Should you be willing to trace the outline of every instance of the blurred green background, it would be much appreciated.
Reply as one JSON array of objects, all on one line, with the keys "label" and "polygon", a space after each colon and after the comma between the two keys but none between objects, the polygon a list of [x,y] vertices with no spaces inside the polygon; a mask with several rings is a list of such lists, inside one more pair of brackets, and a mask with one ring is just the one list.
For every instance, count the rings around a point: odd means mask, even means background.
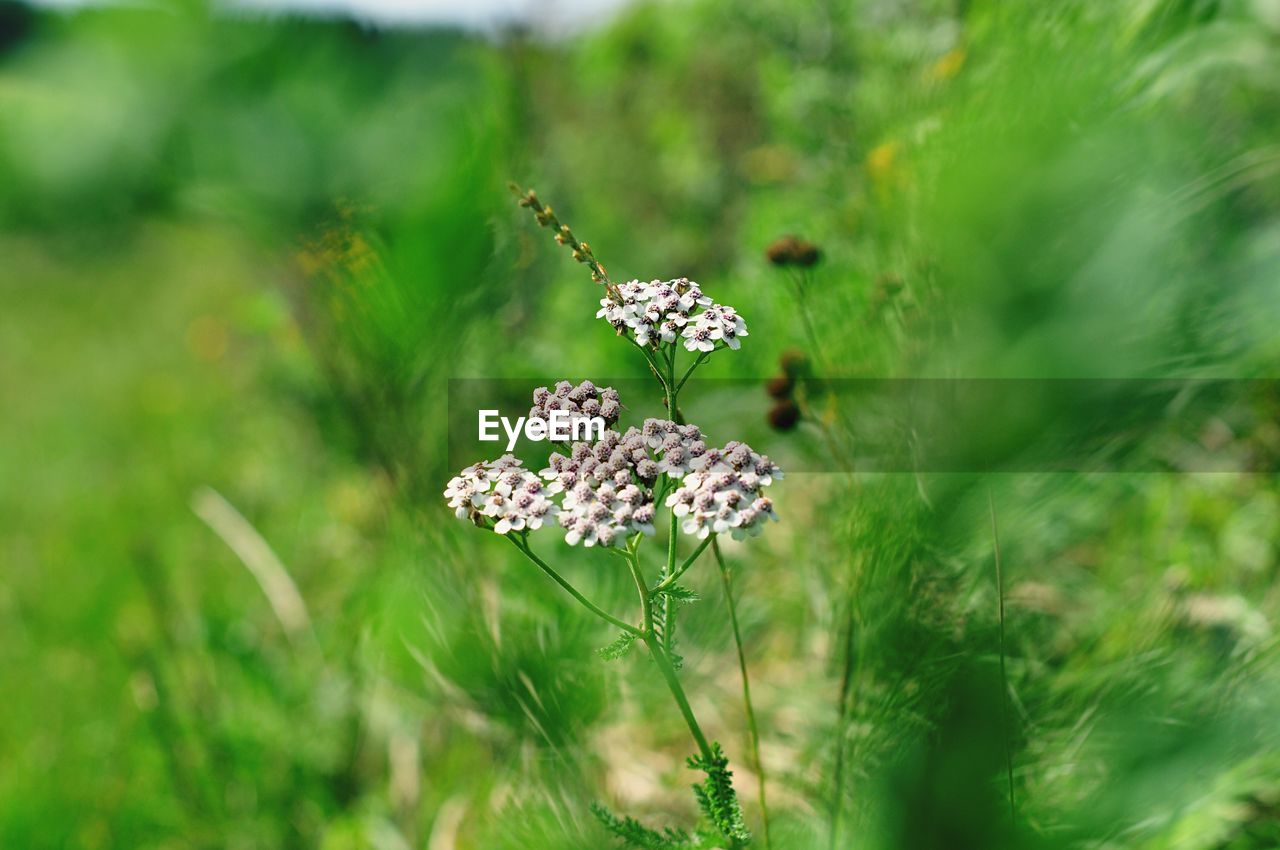
[{"label": "blurred green background", "polygon": [[[191,2],[53,12],[0,1],[0,828],[3,848],[599,848],[613,845],[586,810],[595,799],[652,823],[690,824],[686,733],[645,659],[598,660],[610,637],[508,548],[454,520],[438,496],[447,478],[443,408],[449,377],[642,379],[644,362],[596,319],[593,284],[513,203],[506,181],[536,186],[619,279],[688,276],[744,314],[752,333],[738,354],[713,358],[705,376],[768,379],[785,350],[801,349],[816,374],[850,377],[1274,377],[1280,326],[1280,7],[1274,0],[1065,0],[1057,3],[723,0],[639,3],[574,35],[552,39],[515,25],[483,33],[251,15]],[[726,549],[737,578],[778,848],[1280,847],[1280,669],[1277,665],[1280,399],[1261,398],[1257,427],[1183,433],[1168,474],[792,475],[775,489],[782,521],[751,546]],[[710,735],[725,742],[753,829],[760,823],[723,600],[711,568],[691,575],[705,598],[684,615],[685,683]],[[546,538],[538,544],[604,605],[621,611],[631,596],[618,563]],[[816,382],[799,427],[773,438],[815,453],[854,437]],[[764,250],[785,233],[814,241],[823,259],[804,273],[770,264]],[[1212,444],[1257,461],[1232,475],[1180,470],[1177,458]],[[1001,549],[1006,617],[1001,638],[993,519]]]}]

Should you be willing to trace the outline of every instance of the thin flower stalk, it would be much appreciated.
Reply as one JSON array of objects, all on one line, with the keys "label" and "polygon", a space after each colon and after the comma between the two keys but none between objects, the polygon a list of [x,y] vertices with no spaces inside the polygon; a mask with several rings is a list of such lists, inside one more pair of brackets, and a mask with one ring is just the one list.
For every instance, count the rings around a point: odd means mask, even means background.
[{"label": "thin flower stalk", "polygon": [[725,561],[718,545],[713,536],[712,547],[718,566],[734,639],[741,675],[744,705],[748,726],[750,750],[752,755],[752,766],[758,776],[758,799],[761,810],[765,845],[766,849],[771,848],[770,820],[766,792],[766,776],[760,752],[758,725],[751,695],[750,681],[732,586],[732,574]]}]

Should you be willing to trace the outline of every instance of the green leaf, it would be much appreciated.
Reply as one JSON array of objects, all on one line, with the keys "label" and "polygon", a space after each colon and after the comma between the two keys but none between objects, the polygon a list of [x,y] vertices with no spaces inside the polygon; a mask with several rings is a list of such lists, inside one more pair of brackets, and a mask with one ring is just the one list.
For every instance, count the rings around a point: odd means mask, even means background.
[{"label": "green leaf", "polygon": [[601,824],[627,847],[636,850],[682,850],[693,847],[693,841],[687,832],[668,827],[659,832],[644,826],[631,817],[619,817],[600,804],[594,802],[589,808]]},{"label": "green leaf", "polygon": [[627,654],[637,639],[635,635],[628,632],[624,632],[615,640],[606,646],[598,650],[600,657],[607,661],[616,660]]},{"label": "green leaf", "polygon": [[685,604],[695,602],[700,600],[700,596],[694,591],[681,585],[675,584],[658,592],[655,596],[664,596],[676,602]]},{"label": "green leaf", "polygon": [[705,758],[700,755],[690,757],[687,761],[689,768],[701,770],[708,776],[706,780],[693,786],[693,790],[703,814],[735,848],[747,846],[751,839],[751,834],[746,825],[744,815],[732,784],[732,773],[728,768],[728,761],[718,742],[713,744],[711,758]]}]

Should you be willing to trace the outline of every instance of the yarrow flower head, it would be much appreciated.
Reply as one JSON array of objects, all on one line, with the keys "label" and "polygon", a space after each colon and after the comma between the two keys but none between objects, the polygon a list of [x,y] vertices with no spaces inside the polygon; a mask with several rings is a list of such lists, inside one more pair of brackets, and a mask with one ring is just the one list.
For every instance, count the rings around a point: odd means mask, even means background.
[{"label": "yarrow flower head", "polygon": [[729,533],[736,539],[759,535],[766,520],[778,520],[771,500],[763,494],[763,489],[783,477],[782,471],[766,456],[757,454],[744,443],[734,441],[719,449],[707,449],[691,464],[694,470],[685,475],[680,486],[668,496],[665,503],[677,517],[682,517],[681,531],[702,539],[713,533],[718,534]]},{"label": "yarrow flower head", "polygon": [[682,332],[685,348],[690,351],[711,352],[721,340],[728,347],[735,350],[741,347],[740,337],[748,335],[745,323],[733,308],[718,304],[714,304],[696,316],[692,324],[687,325]]},{"label": "yarrow flower head", "polygon": [[570,381],[559,381],[553,388],[539,387],[533,392],[533,403],[528,416],[529,421],[549,421],[553,411],[562,410],[570,414],[588,417],[600,417],[608,426],[616,423],[621,411],[620,395],[611,387],[598,388],[588,380],[574,386]]},{"label": "yarrow flower head", "polygon": [[[730,441],[722,447],[709,449],[698,426],[652,417],[624,432],[609,429],[595,442],[572,442],[567,453],[551,453],[547,467],[534,474],[510,454],[465,468],[449,482],[443,494],[457,515],[501,533],[535,531],[555,518],[570,545],[619,547],[637,533],[653,535],[655,514],[654,488],[662,476],[677,484],[664,502],[682,522],[683,532],[704,539],[711,534],[729,534],[738,539],[759,534],[767,520],[777,520],[771,500],[763,494],[764,489],[783,477],[782,470],[769,458],[740,441]],[[589,401],[618,403],[616,393],[585,382],[577,386],[563,381],[552,390],[544,387],[534,393],[535,411],[552,412],[560,401],[590,410]]]},{"label": "yarrow flower head", "polygon": [[559,523],[566,532],[566,542],[573,546],[580,542],[587,547],[599,544],[605,547],[622,545],[628,536],[639,531],[650,535],[654,533],[653,521],[655,512],[651,492],[631,483],[620,485],[607,481],[595,487],[583,480],[564,495],[564,511],[559,515]]},{"label": "yarrow flower head", "polygon": [[637,532],[653,534],[654,507],[651,486],[660,473],[640,430],[631,427],[624,435],[610,429],[595,443],[578,442],[571,445],[569,456],[554,452],[549,459],[549,466],[539,473],[548,483],[548,491],[564,493],[564,511],[558,520],[566,532],[566,541],[573,545],[581,542],[588,547],[598,543],[604,546],[620,545],[628,536]]},{"label": "yarrow flower head", "polygon": [[758,478],[761,486],[769,486],[775,480],[781,480],[785,477],[782,470],[766,455],[756,453],[745,443],[737,440],[726,443],[723,448],[706,450],[692,464],[693,469],[703,472],[731,472],[740,474],[751,473]]},{"label": "yarrow flower head", "polygon": [[704,294],[698,284],[684,277],[666,281],[655,280],[645,283],[635,280],[618,285],[608,297],[601,299],[597,317],[607,320],[619,335],[630,335],[641,347],[656,347],[662,343],[674,343],[683,337],[686,349],[711,352],[721,340],[728,347],[736,349],[740,347],[739,337],[747,335],[746,325],[732,308],[717,304]]},{"label": "yarrow flower head", "polygon": [[707,448],[699,428],[694,425],[681,425],[670,420],[646,419],[641,430],[647,444],[655,453],[658,471],[678,480],[692,469],[694,461],[705,453]]},{"label": "yarrow flower head", "polygon": [[506,534],[511,531],[536,530],[559,513],[560,508],[548,498],[549,493],[542,479],[522,467],[522,461],[507,453],[496,460],[474,464],[464,469],[448,482],[444,495],[459,518],[469,518],[478,523],[493,519],[495,533]]}]

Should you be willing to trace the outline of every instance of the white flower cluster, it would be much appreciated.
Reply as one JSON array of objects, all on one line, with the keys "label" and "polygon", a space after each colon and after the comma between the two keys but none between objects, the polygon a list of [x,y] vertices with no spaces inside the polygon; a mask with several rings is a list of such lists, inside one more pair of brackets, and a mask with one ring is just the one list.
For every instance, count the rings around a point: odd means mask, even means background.
[{"label": "white flower cluster", "polygon": [[609,426],[616,422],[621,410],[620,398],[616,390],[610,387],[598,388],[588,379],[576,386],[567,381],[561,381],[555,384],[554,389],[539,387],[533,392],[533,405],[530,410],[528,419],[546,421],[550,419],[552,411],[563,410],[571,414],[592,417],[600,416]]},{"label": "white flower cluster", "polygon": [[763,495],[763,489],[783,477],[782,472],[767,456],[755,453],[744,443],[733,441],[721,449],[707,449],[692,462],[693,470],[684,476],[681,486],[668,496],[666,503],[677,517],[683,517],[682,529],[685,533],[705,539],[710,533],[729,533],[736,539],[759,534],[767,520],[777,520],[771,500]]},{"label": "white flower cluster", "polygon": [[[509,454],[491,462],[475,463],[450,480],[444,494],[457,516],[479,522],[492,517],[496,533],[537,529],[554,517],[565,531],[569,545],[619,546],[637,532],[653,535],[655,512],[653,487],[661,474],[681,483],[664,502],[682,522],[683,532],[705,539],[710,533],[729,533],[737,539],[759,534],[766,520],[776,519],[771,500],[763,495],[763,489],[784,476],[777,465],[742,442],[733,441],[720,448],[708,448],[698,427],[652,418],[624,433],[608,429],[597,442],[573,442],[568,454],[552,453],[547,467],[535,475]],[[562,493],[559,507],[551,499]]]},{"label": "white flower cluster", "polygon": [[707,451],[700,429],[693,425],[680,425],[672,421],[649,418],[644,421],[641,431],[646,443],[657,455],[657,471],[679,480],[694,468],[694,462]]},{"label": "white flower cluster", "polygon": [[655,513],[651,492],[634,484],[617,485],[608,481],[594,488],[584,480],[565,494],[563,511],[559,515],[559,523],[566,532],[565,541],[571,545],[581,542],[588,548],[598,543],[605,547],[622,544],[628,536],[636,532],[654,534],[653,520]]},{"label": "white flower cluster", "polygon": [[587,546],[620,544],[629,535],[638,531],[653,534],[654,509],[650,487],[659,472],[640,432],[633,428],[623,435],[611,430],[594,444],[580,442],[572,444],[569,457],[555,452],[549,459],[549,466],[539,473],[550,482],[547,488],[553,492],[564,492],[564,511],[559,518],[560,525],[566,530],[566,541],[572,545],[582,542]]},{"label": "white flower cluster", "polygon": [[494,531],[500,534],[528,529],[533,530],[540,528],[545,520],[555,518],[561,509],[547,497],[548,489],[540,478],[522,467],[522,461],[507,453],[496,460],[474,464],[464,469],[448,482],[444,495],[459,518],[496,518]]},{"label": "white flower cluster", "polygon": [[646,346],[675,342],[681,338],[688,351],[711,352],[720,341],[733,350],[741,346],[739,338],[748,335],[745,323],[733,308],[715,303],[702,292],[698,284],[683,277],[669,281],[654,280],[645,284],[635,280],[616,286],[617,295],[601,299],[597,317],[606,319],[620,335],[631,334],[639,345]]}]

